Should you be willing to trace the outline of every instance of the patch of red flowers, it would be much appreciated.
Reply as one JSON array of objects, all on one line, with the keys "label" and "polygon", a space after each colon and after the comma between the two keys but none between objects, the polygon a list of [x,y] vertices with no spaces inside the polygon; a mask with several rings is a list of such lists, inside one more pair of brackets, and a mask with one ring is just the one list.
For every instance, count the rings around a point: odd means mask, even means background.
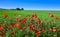
[{"label": "patch of red flowers", "polygon": [[39,18],[36,18],[35,22],[39,24],[41,23],[41,22]]},{"label": "patch of red flowers", "polygon": [[20,21],[23,23],[27,22],[26,21],[26,18],[24,18]]},{"label": "patch of red flowers", "polygon": [[32,16],[33,18],[37,18],[37,16],[35,12]]},{"label": "patch of red flowers", "polygon": [[0,30],[3,30],[5,28],[2,26],[0,26]]},{"label": "patch of red flowers", "polygon": [[41,33],[39,30],[35,29],[36,36],[40,36],[40,32]]},{"label": "patch of red flowers", "polygon": [[11,35],[12,36],[14,36],[16,32],[16,30],[12,32]]},{"label": "patch of red flowers", "polygon": [[60,20],[60,18],[56,17],[55,19],[56,21]]},{"label": "patch of red flowers", "polygon": [[21,26],[18,22],[18,24],[16,24],[16,26],[19,30],[21,27]]},{"label": "patch of red flowers", "polygon": [[6,14],[4,14],[4,18],[7,18],[9,16]]},{"label": "patch of red flowers", "polygon": [[55,17],[53,16],[55,15],[50,13],[49,16],[51,17]]},{"label": "patch of red flowers", "polygon": [[33,26],[34,28],[34,24],[30,24],[29,29],[32,30],[34,29]]},{"label": "patch of red flowers", "polygon": [[53,27],[53,32],[57,32],[57,31],[56,27]]}]

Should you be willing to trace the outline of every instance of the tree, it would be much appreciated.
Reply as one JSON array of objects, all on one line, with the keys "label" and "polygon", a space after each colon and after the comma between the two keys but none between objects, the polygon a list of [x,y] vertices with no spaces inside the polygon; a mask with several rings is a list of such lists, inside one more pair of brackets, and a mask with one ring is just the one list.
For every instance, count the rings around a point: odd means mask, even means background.
[{"label": "tree", "polygon": [[21,8],[21,10],[24,10],[24,8]]},{"label": "tree", "polygon": [[20,10],[20,8],[16,8],[16,10]]}]

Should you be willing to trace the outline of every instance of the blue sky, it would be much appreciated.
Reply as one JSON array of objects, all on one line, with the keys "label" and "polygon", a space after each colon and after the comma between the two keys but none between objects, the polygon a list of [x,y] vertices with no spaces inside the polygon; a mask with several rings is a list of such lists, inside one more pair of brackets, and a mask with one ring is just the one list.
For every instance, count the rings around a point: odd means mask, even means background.
[{"label": "blue sky", "polygon": [[20,7],[18,8],[24,8],[26,10],[60,10],[60,0],[0,0],[0,8],[6,8],[7,9]]}]

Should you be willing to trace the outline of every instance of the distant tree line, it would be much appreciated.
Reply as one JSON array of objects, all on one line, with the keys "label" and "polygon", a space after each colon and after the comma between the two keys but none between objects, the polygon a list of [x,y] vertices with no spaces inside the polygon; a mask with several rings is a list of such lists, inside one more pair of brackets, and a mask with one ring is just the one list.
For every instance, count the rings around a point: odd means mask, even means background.
[{"label": "distant tree line", "polygon": [[0,8],[0,10],[24,10],[24,8],[20,8],[12,9],[6,9]]}]

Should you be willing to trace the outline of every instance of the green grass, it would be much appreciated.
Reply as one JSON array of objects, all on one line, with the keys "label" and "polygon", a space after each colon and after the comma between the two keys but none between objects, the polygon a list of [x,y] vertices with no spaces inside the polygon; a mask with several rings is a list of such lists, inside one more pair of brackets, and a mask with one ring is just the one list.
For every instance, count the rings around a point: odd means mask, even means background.
[{"label": "green grass", "polygon": [[47,17],[49,13],[53,13],[54,14],[58,17],[60,17],[60,11],[55,11],[43,10],[26,10],[22,11],[12,10],[0,10],[0,16],[1,16],[5,13],[6,13],[10,16],[14,16],[14,14],[18,14],[24,16],[26,16],[28,14],[32,15],[35,11],[37,15],[39,18],[46,18]]}]

